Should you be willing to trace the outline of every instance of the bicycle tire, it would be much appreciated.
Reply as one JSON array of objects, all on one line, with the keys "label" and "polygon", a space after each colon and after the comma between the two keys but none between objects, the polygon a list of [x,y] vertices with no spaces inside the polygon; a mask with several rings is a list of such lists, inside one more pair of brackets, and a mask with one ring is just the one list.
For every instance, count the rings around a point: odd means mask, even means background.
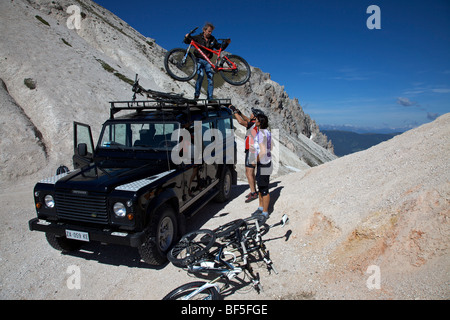
[{"label": "bicycle tire", "polygon": [[235,231],[242,227],[244,229],[248,228],[246,222],[242,219],[237,219],[223,225],[213,230],[216,236],[216,239],[223,238],[228,238],[232,236]]},{"label": "bicycle tire", "polygon": [[[193,282],[185,284],[173,290],[165,296],[162,300],[177,300],[181,299],[186,296],[187,296],[195,290],[204,285],[207,282],[197,281],[198,282]],[[196,300],[220,300],[220,295],[215,287],[210,287],[205,289],[199,293],[195,296]]]},{"label": "bicycle tire", "polygon": [[183,268],[187,266],[206,254],[215,242],[216,238],[215,234],[211,230],[205,229],[201,229],[203,230],[198,230],[185,234],[175,246],[168,252],[167,257],[170,262],[177,267]]},{"label": "bicycle tire", "polygon": [[[164,63],[165,68],[168,74],[174,79],[180,81],[188,81],[192,79],[196,75],[197,69],[197,63],[195,58],[192,52],[187,52],[187,50],[182,48],[176,48],[167,52],[165,56]],[[184,57],[187,59],[183,62]]]},{"label": "bicycle tire", "polygon": [[248,226],[248,228],[251,232],[252,234],[255,233],[256,233],[256,220],[258,220],[260,231],[260,235],[262,236],[268,233],[270,229],[270,226],[266,223],[266,219],[261,219],[261,216],[256,215],[244,219]]},{"label": "bicycle tire", "polygon": [[[225,70],[220,70],[219,72],[222,78],[227,82],[232,85],[239,86],[245,84],[250,78],[251,74],[251,70],[249,65],[245,59],[239,56],[235,55],[226,55],[222,59],[219,67],[226,68]],[[237,69],[227,69],[231,68],[231,64],[227,61],[230,61],[237,65]]]}]

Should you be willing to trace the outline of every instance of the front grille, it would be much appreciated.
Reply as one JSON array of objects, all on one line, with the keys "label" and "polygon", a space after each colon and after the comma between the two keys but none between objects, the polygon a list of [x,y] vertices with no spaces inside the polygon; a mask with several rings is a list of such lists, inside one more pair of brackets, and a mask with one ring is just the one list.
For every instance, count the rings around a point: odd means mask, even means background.
[{"label": "front grille", "polygon": [[94,223],[103,224],[108,224],[107,202],[106,195],[101,193],[90,192],[86,194],[75,193],[70,190],[66,191],[62,191],[58,190],[55,195],[55,205],[57,209],[57,216],[61,219]]}]

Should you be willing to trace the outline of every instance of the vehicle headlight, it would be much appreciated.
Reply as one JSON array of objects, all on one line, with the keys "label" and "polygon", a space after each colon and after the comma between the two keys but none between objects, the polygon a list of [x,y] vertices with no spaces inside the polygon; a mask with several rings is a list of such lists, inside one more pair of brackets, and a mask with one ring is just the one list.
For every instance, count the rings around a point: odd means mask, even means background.
[{"label": "vehicle headlight", "polygon": [[125,217],[126,215],[126,210],[125,205],[121,202],[116,202],[113,207],[113,210],[116,216],[121,217]]},{"label": "vehicle headlight", "polygon": [[52,195],[46,195],[44,199],[44,200],[46,207],[51,209],[54,208],[55,204],[55,203],[54,199]]}]

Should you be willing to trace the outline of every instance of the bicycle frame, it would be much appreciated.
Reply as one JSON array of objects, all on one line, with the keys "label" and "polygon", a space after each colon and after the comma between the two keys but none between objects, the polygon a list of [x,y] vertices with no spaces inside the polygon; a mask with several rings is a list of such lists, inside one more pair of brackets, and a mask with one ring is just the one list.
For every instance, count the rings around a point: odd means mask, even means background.
[{"label": "bicycle frame", "polygon": [[[265,263],[269,271],[273,270],[277,274],[264,243],[262,231],[279,225],[283,226],[288,223],[288,216],[284,214],[280,222],[270,225],[266,225],[264,219],[260,222],[257,217],[252,217],[245,219],[243,225],[241,219],[235,221],[239,224],[234,223],[227,224],[216,229],[221,231],[202,230],[214,234],[217,232],[222,235],[217,238],[215,236],[212,241],[220,240],[216,242],[217,248],[210,252],[204,253],[202,257],[186,266],[188,272],[199,273],[218,274],[218,277],[208,282],[202,284],[182,299],[187,300],[191,299],[202,292],[214,287],[219,295],[224,294],[230,285],[230,281],[243,272],[248,274],[255,289],[259,293],[262,289],[258,273],[255,274],[248,258],[251,252],[259,251],[260,257]],[[255,225],[249,229],[247,222],[254,220]],[[218,282],[222,279],[225,280],[225,284],[221,286]],[[244,230],[240,230],[242,225],[246,226]],[[226,258],[226,256],[231,256],[231,258]],[[235,254],[238,251],[240,255]]]},{"label": "bicycle frame", "polygon": [[[255,287],[259,285],[259,282],[253,274],[252,269],[248,263],[248,249],[245,244],[247,235],[238,236],[241,238],[240,244],[242,251],[242,260],[244,264],[244,268],[234,266],[233,263],[236,262],[236,256],[230,251],[224,251],[233,241],[227,243],[218,248],[214,260],[221,265],[215,269],[213,261],[200,261],[200,265],[192,265],[188,266],[188,271],[194,273],[200,273],[204,272],[211,273],[217,273],[221,275],[209,282],[207,282],[183,298],[183,300],[187,300],[191,299],[200,293],[209,288],[215,287],[219,295],[222,291],[222,289],[227,287],[227,285],[221,288],[217,282],[221,279],[230,280],[234,278],[239,274],[245,271],[249,272],[252,277],[252,281]],[[261,250],[264,255],[264,260],[267,265],[272,264],[271,260],[266,258],[266,253],[262,242],[258,220],[255,221],[256,227],[256,241],[258,242],[258,246],[249,251]],[[233,261],[230,263],[221,258],[223,254],[233,256]],[[237,251],[240,249],[237,248],[232,251]]]},{"label": "bicycle frame", "polygon": [[221,275],[209,282],[207,282],[183,298],[183,300],[189,300],[206,289],[214,287],[216,288],[217,292],[221,293],[221,289],[219,284],[217,282],[223,278],[229,280],[233,279],[235,277],[239,274],[245,270],[239,267],[234,267],[232,263],[228,263],[221,258],[222,253],[229,254],[234,256],[233,263],[236,259],[234,254],[230,252],[224,251],[224,247],[220,248],[215,260],[221,264],[225,265],[225,268],[215,268],[210,265],[211,262],[200,263],[200,266],[189,266],[189,272],[211,272],[218,273]]},{"label": "bicycle frame", "polygon": [[[213,50],[206,47],[198,43],[193,40],[192,39],[187,50],[185,58],[192,47],[193,46],[212,67],[215,71],[221,71],[228,70],[226,71],[236,70],[237,68],[236,64],[234,63],[225,56],[223,58],[227,60],[227,62],[233,67],[227,68],[219,67],[218,65],[220,61],[221,55],[223,50],[222,47],[218,50]],[[206,50],[213,53],[213,54],[218,56],[217,57],[216,64],[213,63],[206,55],[202,50]]]},{"label": "bicycle frame", "polygon": [[209,288],[215,287],[218,292],[220,291],[219,284],[213,282],[219,279],[220,277],[216,279],[210,282],[208,282],[203,285],[188,295],[182,298],[182,300],[189,300],[204,290],[208,289]]}]

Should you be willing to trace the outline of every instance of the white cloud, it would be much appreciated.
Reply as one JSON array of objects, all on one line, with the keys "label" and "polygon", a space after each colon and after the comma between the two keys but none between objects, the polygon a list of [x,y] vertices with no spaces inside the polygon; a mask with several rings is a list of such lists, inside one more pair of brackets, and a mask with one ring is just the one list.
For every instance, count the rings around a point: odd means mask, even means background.
[{"label": "white cloud", "polygon": [[408,98],[402,97],[398,97],[397,100],[397,104],[407,107],[412,106],[418,106],[416,102],[408,100],[410,99]]},{"label": "white cloud", "polygon": [[434,88],[436,89],[431,89],[432,92],[437,93],[450,93],[450,88]]}]

